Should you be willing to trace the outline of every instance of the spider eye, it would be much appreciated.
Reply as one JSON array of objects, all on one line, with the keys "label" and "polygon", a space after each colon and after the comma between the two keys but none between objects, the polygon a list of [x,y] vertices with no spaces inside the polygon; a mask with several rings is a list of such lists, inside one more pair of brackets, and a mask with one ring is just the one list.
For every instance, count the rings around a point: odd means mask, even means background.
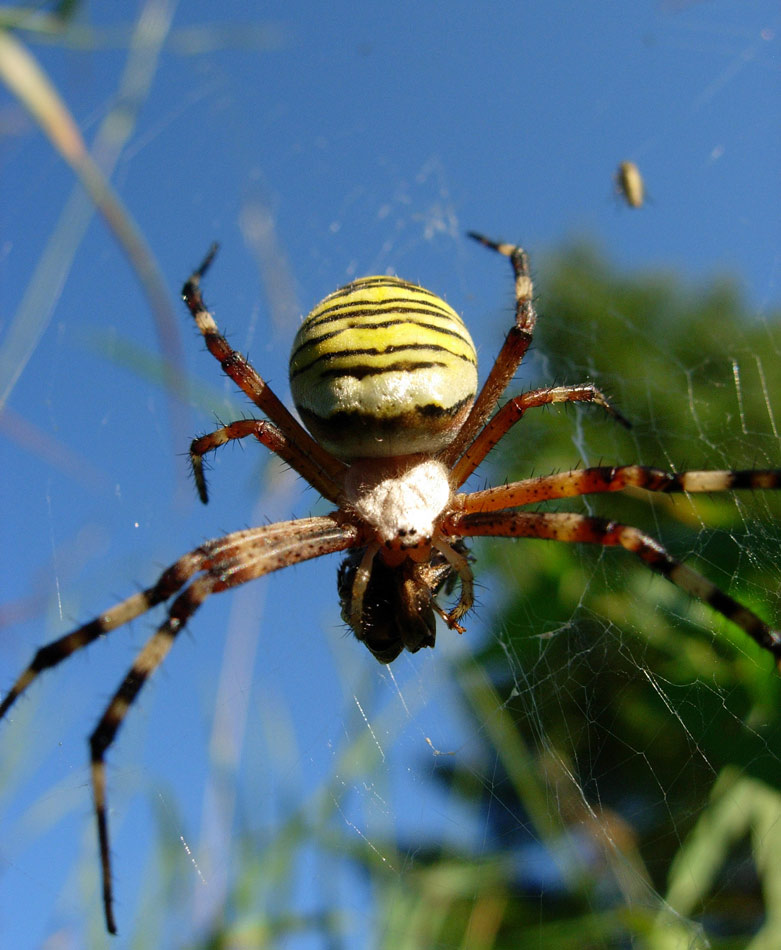
[{"label": "spider eye", "polygon": [[294,402],[307,428],[330,451],[341,458],[384,457],[436,452],[449,443],[462,424],[474,400],[477,384],[477,360],[473,342],[459,315],[434,293],[394,277],[366,277],[330,294],[307,317],[295,338],[290,360],[290,383]]}]

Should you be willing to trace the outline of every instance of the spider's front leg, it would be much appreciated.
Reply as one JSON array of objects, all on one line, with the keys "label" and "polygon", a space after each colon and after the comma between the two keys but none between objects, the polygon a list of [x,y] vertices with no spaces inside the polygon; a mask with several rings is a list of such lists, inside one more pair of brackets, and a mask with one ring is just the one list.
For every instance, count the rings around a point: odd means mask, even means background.
[{"label": "spider's front leg", "polygon": [[764,649],[772,653],[781,673],[781,633],[773,629],[754,613],[722,590],[698,572],[673,558],[660,543],[636,528],[603,518],[574,513],[548,512],[518,512],[502,510],[468,513],[455,513],[446,520],[445,528],[462,536],[489,536],[538,538],[573,543],[588,543],[606,546],[620,546],[639,557],[651,570],[665,577],[688,594],[706,603],[740,628]]},{"label": "spider's front leg", "polygon": [[[182,588],[192,576],[202,569],[205,562],[216,548],[215,542],[210,542],[181,558],[165,571],[153,586],[133,595],[77,629],[39,648],[30,663],[21,674],[0,703],[0,720],[19,697],[42,672],[59,664],[74,653],[167,600]],[[238,536],[234,535],[220,540],[226,542]]]},{"label": "spider's front leg", "polygon": [[113,909],[113,895],[106,796],[105,754],[111,745],[130,707],[149,678],[162,663],[177,637],[188,621],[210,595],[236,587],[276,570],[307,560],[354,547],[359,539],[359,532],[352,524],[340,522],[330,515],[284,522],[240,531],[204,544],[197,552],[196,564],[190,565],[184,558],[165,573],[180,576],[177,565],[186,562],[189,574],[193,568],[202,572],[170,604],[165,621],[147,640],[108,705],[90,738],[90,765],[102,871],[104,909],[107,928],[111,933],[117,933]]},{"label": "spider's front leg", "polygon": [[639,488],[656,493],[710,493],[752,489],[769,490],[781,488],[781,470],[712,470],[675,472],[639,465],[599,466],[535,477],[458,496],[459,510],[466,512],[485,512],[520,507],[556,499],[623,491],[629,488]]},{"label": "spider's front leg", "polygon": [[166,619],[146,642],[106,708],[90,738],[90,765],[102,871],[104,912],[108,931],[115,933],[106,788],[105,757],[130,707],[149,678],[162,662],[187,621],[211,594],[227,590],[292,564],[355,547],[362,540],[355,525],[330,516],[290,521],[243,530],[206,542],[171,565],[153,586],[118,604],[83,626],[39,649],[0,704],[0,719],[42,671],[54,666],[103,635],[121,626],[172,597]]}]

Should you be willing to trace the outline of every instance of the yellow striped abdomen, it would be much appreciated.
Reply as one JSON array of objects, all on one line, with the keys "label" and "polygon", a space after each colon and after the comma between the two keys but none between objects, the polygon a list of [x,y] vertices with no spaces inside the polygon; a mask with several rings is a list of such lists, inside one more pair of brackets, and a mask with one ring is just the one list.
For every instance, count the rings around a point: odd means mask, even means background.
[{"label": "yellow striped abdomen", "polygon": [[449,443],[465,419],[476,393],[477,375],[475,347],[461,318],[441,298],[422,288],[393,277],[377,276],[360,279],[328,295],[306,318],[295,338],[290,360],[290,383],[294,402],[307,428],[330,451],[341,458],[384,457],[436,452]]}]

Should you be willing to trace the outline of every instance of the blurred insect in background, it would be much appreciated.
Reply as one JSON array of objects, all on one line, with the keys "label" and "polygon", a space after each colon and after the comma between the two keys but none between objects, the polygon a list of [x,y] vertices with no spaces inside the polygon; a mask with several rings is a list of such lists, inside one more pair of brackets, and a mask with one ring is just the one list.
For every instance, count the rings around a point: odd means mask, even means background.
[{"label": "blurred insect in background", "polygon": [[627,205],[633,208],[638,208],[642,207],[646,199],[645,184],[642,176],[636,164],[630,161],[621,161],[614,176],[616,191],[623,199]]}]

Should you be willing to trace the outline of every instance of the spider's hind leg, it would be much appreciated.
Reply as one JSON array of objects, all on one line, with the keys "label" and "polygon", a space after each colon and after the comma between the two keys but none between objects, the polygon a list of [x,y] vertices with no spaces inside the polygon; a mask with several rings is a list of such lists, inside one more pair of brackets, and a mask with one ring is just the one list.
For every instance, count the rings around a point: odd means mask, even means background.
[{"label": "spider's hind leg", "polygon": [[511,399],[501,407],[482,429],[468,448],[453,467],[451,478],[455,487],[460,487],[494,447],[526,413],[527,409],[562,403],[586,403],[599,406],[626,429],[631,428],[631,423],[612,405],[601,391],[592,382],[533,390]]},{"label": "spider's hind leg", "polygon": [[513,269],[515,284],[515,320],[465,422],[453,442],[442,451],[441,459],[450,468],[483,427],[492,414],[499,400],[521,363],[526,352],[531,344],[537,317],[533,299],[534,291],[527,254],[521,247],[500,242],[494,242],[474,232],[468,232],[469,237],[509,258]]},{"label": "spider's hind leg", "polygon": [[[212,262],[217,251],[216,243],[210,249],[205,259],[184,284],[182,297],[204,339],[207,349],[220,364],[223,371],[268,418],[285,445],[285,452],[279,452],[286,461],[330,501],[337,501],[341,487],[344,465],[317,443],[279,399],[272,389],[243,355],[235,350],[219,330],[211,313],[206,307],[200,286],[201,279]],[[252,433],[276,452],[273,438],[266,443],[256,431],[230,437],[240,438]],[[203,501],[205,487],[199,483],[199,492]]]},{"label": "spider's hind leg", "polygon": [[200,500],[205,504],[208,502],[208,491],[204,471],[203,456],[230,442],[253,436],[263,445],[297,471],[325,497],[333,501],[338,500],[339,486],[308,457],[304,455],[290,441],[277,426],[265,420],[249,419],[241,419],[193,440],[190,447],[189,454],[194,479]]}]

